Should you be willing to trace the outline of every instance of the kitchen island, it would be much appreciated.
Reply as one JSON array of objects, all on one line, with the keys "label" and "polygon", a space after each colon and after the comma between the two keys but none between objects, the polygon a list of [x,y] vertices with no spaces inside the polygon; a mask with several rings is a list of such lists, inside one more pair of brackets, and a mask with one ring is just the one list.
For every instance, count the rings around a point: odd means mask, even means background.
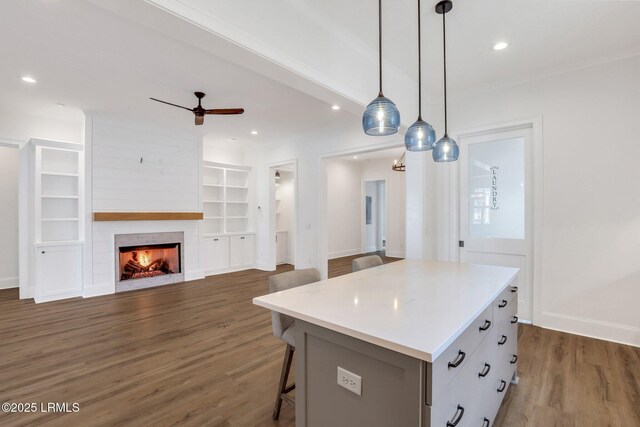
[{"label": "kitchen island", "polygon": [[296,426],[486,426],[491,425],[510,382],[516,380],[517,360],[517,289],[515,281],[518,269],[501,267],[413,260],[404,260],[253,299],[255,304],[294,317],[296,321]]}]

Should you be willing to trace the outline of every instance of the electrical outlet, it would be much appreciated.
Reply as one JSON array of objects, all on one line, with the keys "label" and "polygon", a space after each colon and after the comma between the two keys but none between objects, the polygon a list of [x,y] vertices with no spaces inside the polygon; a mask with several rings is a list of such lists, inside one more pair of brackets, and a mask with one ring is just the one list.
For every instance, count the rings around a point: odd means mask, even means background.
[{"label": "electrical outlet", "polygon": [[340,367],[337,367],[337,384],[346,389],[359,396],[361,396],[362,386],[362,378],[359,376]]}]

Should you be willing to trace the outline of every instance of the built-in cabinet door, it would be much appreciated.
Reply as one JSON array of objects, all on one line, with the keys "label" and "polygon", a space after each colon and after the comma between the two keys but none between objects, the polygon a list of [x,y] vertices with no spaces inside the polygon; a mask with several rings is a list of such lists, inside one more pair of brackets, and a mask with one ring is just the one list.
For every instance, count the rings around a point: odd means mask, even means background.
[{"label": "built-in cabinet door", "polygon": [[231,236],[230,240],[229,261],[230,267],[238,267],[243,265],[243,241],[245,236]]},{"label": "built-in cabinet door", "polygon": [[239,235],[230,237],[230,247],[229,254],[230,261],[229,263],[231,268],[235,267],[248,266],[254,263],[254,235]]},{"label": "built-in cabinet door", "polygon": [[248,266],[253,265],[254,261],[254,235],[247,235],[245,236],[241,236],[242,248],[242,257],[243,265]]},{"label": "built-in cabinet door", "polygon": [[211,247],[212,249],[211,254],[212,260],[213,270],[218,270],[228,268],[230,265],[230,246],[229,237],[213,237]]},{"label": "built-in cabinet door", "polygon": [[82,244],[75,244],[73,245],[57,245],[37,246],[35,249],[36,271],[35,298],[36,302],[41,302],[79,296],[82,294],[83,257]]}]

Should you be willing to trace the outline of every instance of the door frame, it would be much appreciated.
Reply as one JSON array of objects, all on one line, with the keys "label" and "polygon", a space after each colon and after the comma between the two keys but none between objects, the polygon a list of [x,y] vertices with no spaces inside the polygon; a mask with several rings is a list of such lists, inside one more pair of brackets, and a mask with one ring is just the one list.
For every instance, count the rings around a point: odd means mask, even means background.
[{"label": "door frame", "polygon": [[[543,296],[541,283],[543,275],[542,257],[543,253],[543,207],[544,197],[543,160],[543,116],[536,117],[478,126],[454,132],[455,138],[458,142],[462,138],[525,128],[531,128],[532,134],[532,173],[533,193],[532,197],[533,207],[532,255],[533,259],[532,284],[532,318],[533,324],[539,324],[542,319],[542,300]],[[444,188],[440,219],[444,232],[439,238],[440,247],[439,258],[455,262],[459,262],[458,242],[460,238],[460,184],[459,180],[460,170],[458,162],[448,163],[449,168],[443,168],[438,172],[438,177],[444,184]]]},{"label": "door frame", "polygon": [[[388,181],[386,177],[381,178],[369,178],[361,180],[361,208],[360,221],[361,225],[360,229],[361,239],[361,253],[365,253],[366,247],[366,231],[365,229],[366,225],[364,220],[366,211],[366,202],[365,198],[366,194],[366,182],[376,182],[383,181],[385,186],[384,205],[384,214],[388,221]],[[386,228],[387,240],[388,242],[388,223]],[[379,231],[379,217],[376,226]],[[376,251],[377,249],[377,240],[376,242]]]},{"label": "door frame", "polygon": [[[293,165],[293,208],[291,226],[292,234],[289,239],[293,246],[289,248],[291,256],[291,262],[295,270],[297,261],[298,211],[298,159],[291,159],[284,161],[280,161],[273,163],[267,165],[269,189],[268,211],[269,217],[269,228],[268,263],[268,267],[271,271],[276,270],[277,264],[277,251],[275,239],[276,231],[276,220],[275,181],[274,176],[275,170],[281,167]],[[274,240],[270,240],[273,236]]]}]

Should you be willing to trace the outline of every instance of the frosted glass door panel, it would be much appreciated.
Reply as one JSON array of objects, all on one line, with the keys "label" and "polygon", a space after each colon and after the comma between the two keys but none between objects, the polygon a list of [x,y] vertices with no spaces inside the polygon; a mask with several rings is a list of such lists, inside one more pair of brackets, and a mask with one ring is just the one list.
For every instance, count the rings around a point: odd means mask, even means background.
[{"label": "frosted glass door panel", "polygon": [[508,139],[471,144],[468,148],[468,224],[470,237],[486,238],[525,239],[525,160],[524,141],[522,137]]}]

